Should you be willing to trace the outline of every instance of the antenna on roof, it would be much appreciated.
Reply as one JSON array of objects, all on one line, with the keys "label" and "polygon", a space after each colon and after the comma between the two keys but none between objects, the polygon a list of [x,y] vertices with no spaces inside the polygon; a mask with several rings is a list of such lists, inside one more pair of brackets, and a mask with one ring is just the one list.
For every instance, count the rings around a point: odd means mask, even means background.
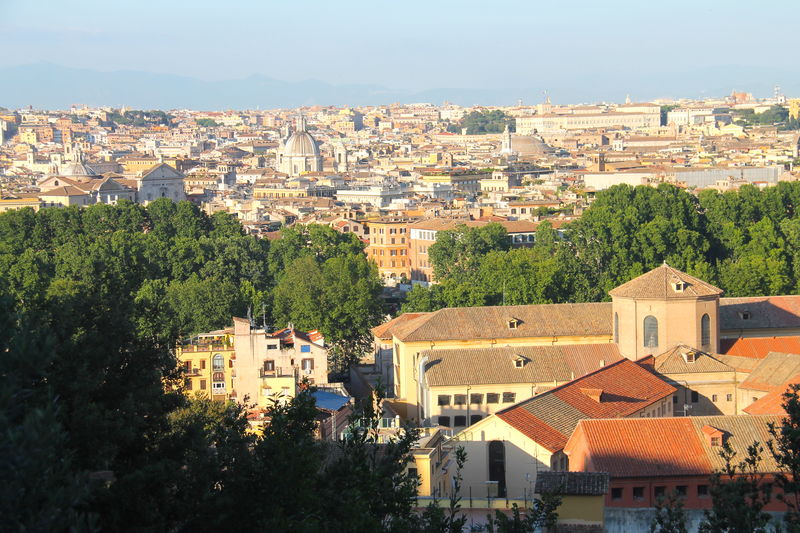
[{"label": "antenna on roof", "polygon": [[264,330],[266,331],[268,330],[266,322],[265,308],[265,304],[263,302],[262,305],[262,325]]},{"label": "antenna on roof", "polygon": [[251,306],[248,306],[247,313],[247,318],[251,328],[255,326],[252,314],[252,311]]}]

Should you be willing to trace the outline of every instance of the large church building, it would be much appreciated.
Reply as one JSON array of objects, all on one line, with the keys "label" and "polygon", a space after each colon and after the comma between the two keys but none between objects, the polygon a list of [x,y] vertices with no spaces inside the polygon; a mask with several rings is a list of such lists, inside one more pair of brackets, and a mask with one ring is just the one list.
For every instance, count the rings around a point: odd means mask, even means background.
[{"label": "large church building", "polygon": [[[800,296],[724,298],[719,288],[664,264],[610,291],[612,302],[457,308],[447,308],[428,313],[406,313],[374,329],[375,341],[375,371],[387,386],[392,408],[402,417],[423,425],[445,425],[459,430],[509,406],[624,359],[646,364],[676,388],[670,410],[678,414],[707,415],[738,414],[765,394],[740,391],[740,385],[782,338],[789,345],[800,344]],[[746,354],[740,348],[744,345],[751,350]]]}]

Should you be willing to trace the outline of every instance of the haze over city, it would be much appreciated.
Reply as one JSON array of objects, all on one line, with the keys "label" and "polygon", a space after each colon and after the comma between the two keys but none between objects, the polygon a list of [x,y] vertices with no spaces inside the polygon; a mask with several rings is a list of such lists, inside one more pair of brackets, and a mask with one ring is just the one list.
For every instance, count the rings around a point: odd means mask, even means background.
[{"label": "haze over city", "polygon": [[[18,87],[0,86],[0,97],[12,104],[57,107],[77,103],[165,108],[175,107],[181,91],[202,107],[225,108],[289,106],[307,104],[335,105],[447,100],[464,105],[510,105],[520,99],[535,104],[546,90],[557,102],[622,101],[627,93],[638,99],[718,96],[734,87],[766,97],[776,83],[786,90],[800,89],[800,76],[792,60],[799,43],[791,15],[793,2],[771,2],[768,7],[748,2],[668,2],[655,11],[649,3],[636,1],[594,2],[451,1],[390,3],[358,1],[238,2],[105,2],[90,0],[71,2],[32,2],[11,0],[0,3],[0,77],[22,73],[51,85],[60,82],[60,94],[43,94],[33,81]],[[277,81],[247,89],[253,75]],[[227,82],[229,102],[220,96],[219,81]],[[125,85],[102,73],[121,71]],[[148,92],[153,83],[164,86],[161,95]],[[78,100],[87,85],[93,101]],[[33,65],[26,71],[6,68]]]},{"label": "haze over city", "polygon": [[302,1],[0,0],[0,532],[453,533],[800,533],[800,71],[797,66],[799,4],[722,2]]}]

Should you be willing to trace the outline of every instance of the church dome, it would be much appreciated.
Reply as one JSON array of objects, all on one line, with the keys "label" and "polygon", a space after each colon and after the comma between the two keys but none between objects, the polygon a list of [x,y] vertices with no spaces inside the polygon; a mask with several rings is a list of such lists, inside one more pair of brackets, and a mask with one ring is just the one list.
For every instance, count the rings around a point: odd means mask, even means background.
[{"label": "church dome", "polygon": [[61,166],[59,174],[65,177],[89,177],[98,175],[95,171],[83,164],[78,162],[70,162]]},{"label": "church dome", "polygon": [[317,141],[306,131],[295,131],[286,141],[283,148],[283,155],[290,157],[298,156],[305,157],[309,156],[318,157],[320,153]]}]

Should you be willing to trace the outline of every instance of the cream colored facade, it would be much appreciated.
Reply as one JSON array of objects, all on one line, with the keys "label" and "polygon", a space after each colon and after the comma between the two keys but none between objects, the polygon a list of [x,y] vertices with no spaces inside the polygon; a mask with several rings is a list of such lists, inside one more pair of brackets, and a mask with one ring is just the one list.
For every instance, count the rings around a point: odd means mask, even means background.
[{"label": "cream colored facade", "polygon": [[[469,492],[470,488],[477,497],[486,497],[487,486],[492,492],[489,468],[489,443],[494,441],[502,444],[504,452],[506,495],[500,495],[512,498],[522,498],[533,493],[537,475],[541,471],[567,470],[567,459],[562,450],[552,451],[528,436],[522,433],[497,416],[490,416],[459,433],[450,442],[456,446],[464,446],[468,459],[463,472],[463,484],[462,495]],[[632,414],[628,418],[672,416],[670,401],[663,400],[652,404]]]},{"label": "cream colored facade", "polygon": [[[691,297],[671,299],[627,298],[612,296],[612,306],[617,332],[614,340],[619,344],[620,352],[627,357],[636,360],[648,355],[656,355],[677,344],[684,344],[715,353],[719,351],[719,295],[700,298]],[[651,335],[646,338],[644,321],[648,317],[654,317],[657,327],[656,333],[657,341],[653,344]],[[703,343],[702,322],[706,314],[710,322],[708,342]]]},{"label": "cream colored facade", "polygon": [[541,346],[604,343],[612,342],[611,335],[581,336],[531,337],[517,338],[501,337],[490,339],[456,339],[432,342],[428,341],[404,342],[395,337],[393,341],[393,357],[395,373],[394,385],[396,399],[392,401],[398,413],[413,421],[419,420],[422,414],[421,409],[421,385],[418,379],[420,361],[420,353],[425,350],[455,348],[475,348],[496,346]]}]

